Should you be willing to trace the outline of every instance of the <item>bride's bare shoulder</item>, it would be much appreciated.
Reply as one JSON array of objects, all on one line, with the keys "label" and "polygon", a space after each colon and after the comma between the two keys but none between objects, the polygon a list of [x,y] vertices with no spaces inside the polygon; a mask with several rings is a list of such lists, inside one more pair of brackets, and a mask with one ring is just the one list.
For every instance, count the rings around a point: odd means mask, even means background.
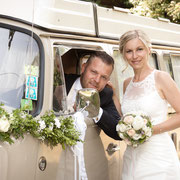
[{"label": "bride's bare shoulder", "polygon": [[165,72],[166,71],[156,70],[156,76],[155,74],[156,81],[159,83],[157,84],[161,83],[159,84],[164,83],[162,84],[166,83],[165,84],[169,82],[170,81],[172,81],[172,79],[169,73]]},{"label": "bride's bare shoulder", "polygon": [[158,70],[157,72],[156,70],[155,79],[156,85],[159,90],[163,91],[164,94],[166,91],[172,92],[170,91],[173,90],[176,85],[175,81],[173,80],[169,73],[166,73],[168,72]]}]

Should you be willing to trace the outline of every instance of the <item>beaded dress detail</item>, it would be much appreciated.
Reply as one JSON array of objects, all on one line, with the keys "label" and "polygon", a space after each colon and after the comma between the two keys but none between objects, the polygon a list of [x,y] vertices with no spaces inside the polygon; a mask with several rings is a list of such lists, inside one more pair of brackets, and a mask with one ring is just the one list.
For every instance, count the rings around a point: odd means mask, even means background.
[{"label": "beaded dress detail", "polygon": [[[146,142],[136,148],[129,146],[128,145],[124,154],[123,161],[122,180],[154,180],[160,178],[163,180],[180,180],[180,165],[175,147],[168,133],[161,133],[163,134],[154,135]],[[125,114],[132,111],[142,111],[151,117],[152,123],[154,125],[161,123],[167,119],[167,115],[168,105],[166,101],[160,97],[155,85],[155,75],[157,70],[153,70],[145,79],[139,82],[133,82],[133,77],[126,89],[122,102],[122,113]]]}]

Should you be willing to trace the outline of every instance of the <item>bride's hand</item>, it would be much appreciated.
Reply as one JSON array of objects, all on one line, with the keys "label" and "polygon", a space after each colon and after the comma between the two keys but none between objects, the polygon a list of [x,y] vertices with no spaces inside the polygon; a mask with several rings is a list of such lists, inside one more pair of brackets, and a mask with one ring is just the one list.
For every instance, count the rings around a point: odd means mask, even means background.
[{"label": "bride's hand", "polygon": [[106,85],[106,87],[108,87],[112,89],[113,91],[113,96],[116,96],[115,89],[115,88],[111,82],[109,80]]}]

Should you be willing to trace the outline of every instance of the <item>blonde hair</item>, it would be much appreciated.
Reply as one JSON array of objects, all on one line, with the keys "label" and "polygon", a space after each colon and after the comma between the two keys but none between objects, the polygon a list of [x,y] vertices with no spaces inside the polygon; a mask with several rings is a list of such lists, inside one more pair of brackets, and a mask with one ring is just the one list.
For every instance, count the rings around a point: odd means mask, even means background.
[{"label": "blonde hair", "polygon": [[125,32],[120,38],[119,49],[121,54],[124,56],[124,48],[127,42],[133,39],[137,38],[141,40],[147,49],[151,47],[151,42],[148,36],[141,30],[132,30]]},{"label": "blonde hair", "polygon": [[127,42],[133,39],[137,38],[142,41],[142,42],[145,46],[147,49],[151,48],[151,42],[148,36],[141,30],[131,30],[126,32],[120,37],[119,48],[120,52],[122,55],[125,61],[126,65],[126,67],[121,71],[123,72],[128,68],[128,64],[124,57],[124,48]]}]

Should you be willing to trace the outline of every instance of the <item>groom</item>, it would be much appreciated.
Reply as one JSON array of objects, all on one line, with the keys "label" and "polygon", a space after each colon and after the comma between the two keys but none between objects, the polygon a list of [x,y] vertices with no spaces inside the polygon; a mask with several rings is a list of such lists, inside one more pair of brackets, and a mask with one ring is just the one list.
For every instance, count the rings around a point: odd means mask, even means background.
[{"label": "groom", "polygon": [[67,102],[68,108],[72,108],[75,102],[77,91],[83,88],[93,88],[99,91],[100,101],[100,109],[99,113],[98,118],[94,119],[84,119],[87,126],[85,133],[85,137],[83,145],[83,157],[80,162],[80,160],[76,160],[72,150],[70,148],[66,148],[66,150],[61,153],[59,166],[57,176],[57,180],[65,179],[67,180],[71,180],[80,175],[85,180],[103,180],[110,180],[109,175],[109,169],[108,162],[104,148],[104,146],[101,140],[100,133],[101,129],[109,136],[114,139],[119,140],[120,139],[116,131],[116,126],[120,118],[115,106],[112,98],[113,94],[112,89],[107,87],[106,86],[114,67],[114,62],[113,58],[104,52],[94,52],[89,58],[86,63],[82,65],[82,72],[80,76],[72,74],[66,75],[65,76],[67,95]]},{"label": "groom", "polygon": [[79,89],[86,88],[92,88],[96,89],[99,93],[100,99],[100,109],[99,113],[98,118],[94,119],[94,121],[107,135],[116,140],[120,140],[120,138],[117,133],[116,130],[116,126],[118,122],[120,119],[120,117],[112,99],[113,93],[111,88],[106,87],[106,85],[109,80],[114,67],[114,61],[112,57],[105,52],[96,52],[92,53],[86,63],[83,64],[82,67],[81,75],[80,76],[72,74],[66,75],[65,76],[66,87],[68,96],[67,99],[69,105],[74,105],[76,94]]}]

